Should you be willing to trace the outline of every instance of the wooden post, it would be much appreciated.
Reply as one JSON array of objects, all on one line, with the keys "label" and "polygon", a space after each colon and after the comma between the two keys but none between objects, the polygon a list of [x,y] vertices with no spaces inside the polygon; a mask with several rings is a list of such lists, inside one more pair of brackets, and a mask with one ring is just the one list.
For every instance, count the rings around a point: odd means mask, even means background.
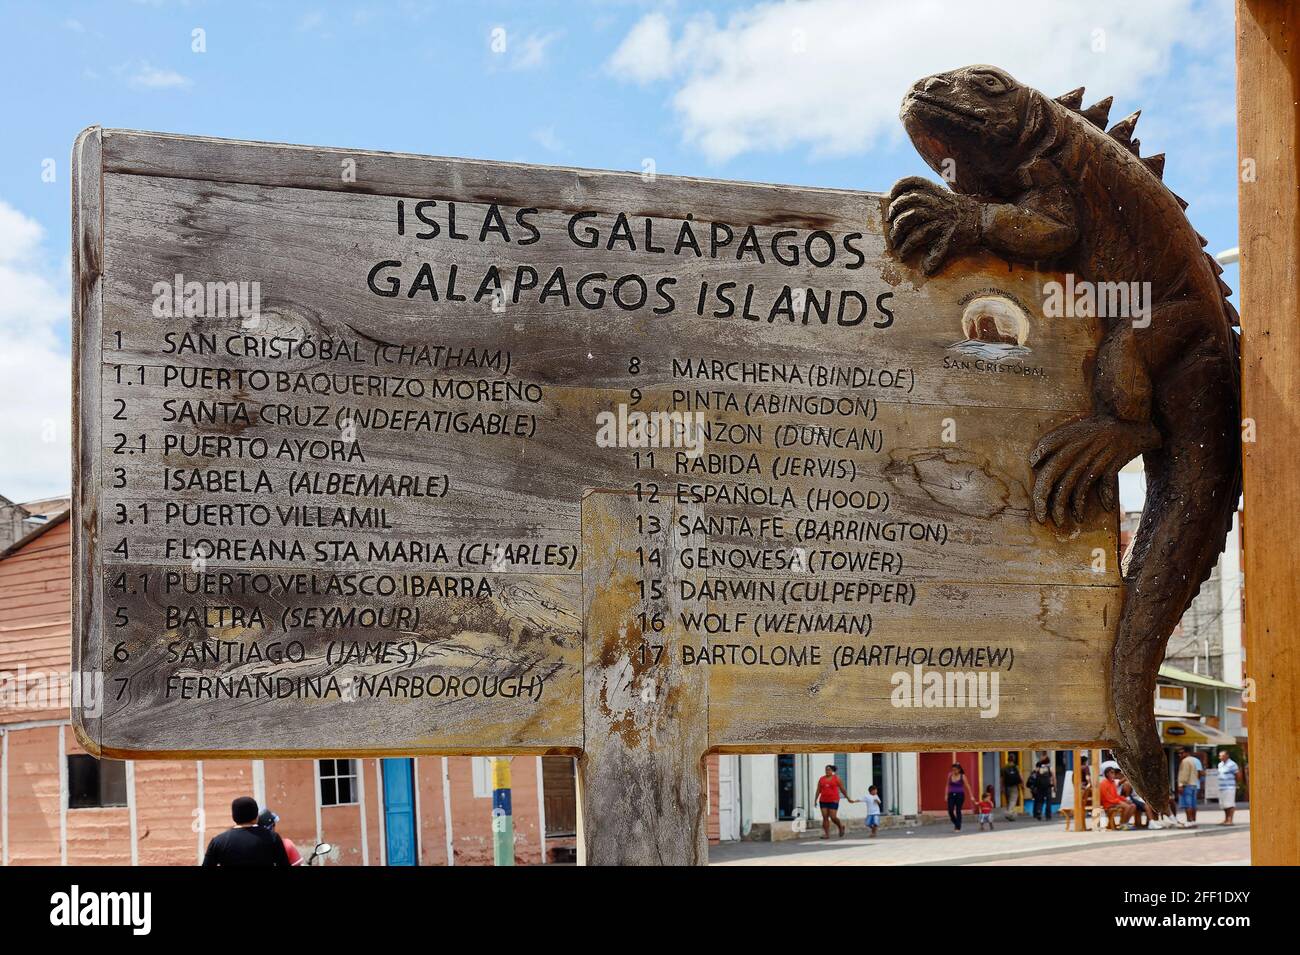
[{"label": "wooden post", "polygon": [[635,492],[593,491],[582,499],[584,647],[584,751],[579,761],[581,861],[591,865],[704,865],[707,861],[705,754],[708,746],[707,668],[683,666],[678,609],[676,534],[672,534],[674,509],[663,501],[639,500]]},{"label": "wooden post", "polygon": [[1251,861],[1258,865],[1300,865],[1300,655],[1294,646],[1300,625],[1300,539],[1295,532],[1295,515],[1300,512],[1300,439],[1296,426],[1300,408],[1300,205],[1297,195],[1297,157],[1300,153],[1300,12],[1289,0],[1239,0],[1237,7],[1239,194],[1241,273],[1243,415],[1254,424],[1254,440],[1244,441],[1244,506],[1250,529],[1244,540],[1245,630],[1251,789]]}]

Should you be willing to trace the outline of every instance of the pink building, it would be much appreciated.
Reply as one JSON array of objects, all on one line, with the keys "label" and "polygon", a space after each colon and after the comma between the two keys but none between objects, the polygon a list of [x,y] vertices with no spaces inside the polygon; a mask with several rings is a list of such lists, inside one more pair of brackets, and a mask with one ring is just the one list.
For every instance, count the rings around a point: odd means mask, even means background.
[{"label": "pink building", "polygon": [[[478,757],[395,759],[179,761],[96,761],[79,747],[69,717],[71,622],[71,539],[67,499],[15,505],[0,501],[0,678],[0,859],[5,864],[197,864],[210,837],[230,825],[230,802],[237,795],[251,795],[281,816],[279,831],[307,853],[319,841],[336,846],[328,862],[352,865],[415,864],[492,864],[491,775],[488,760]],[[573,859],[576,822],[574,761],[568,757],[518,756],[511,761],[516,860],[523,865]]]}]

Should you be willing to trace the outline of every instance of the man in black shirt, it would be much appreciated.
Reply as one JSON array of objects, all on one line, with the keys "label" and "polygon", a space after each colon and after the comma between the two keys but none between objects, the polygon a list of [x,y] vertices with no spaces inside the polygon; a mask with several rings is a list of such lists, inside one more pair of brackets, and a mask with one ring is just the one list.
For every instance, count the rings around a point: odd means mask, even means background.
[{"label": "man in black shirt", "polygon": [[232,803],[232,816],[235,826],[215,836],[210,842],[202,866],[249,867],[289,867],[290,863],[282,840],[272,831],[258,826],[259,807],[254,799],[245,796],[236,798]]}]

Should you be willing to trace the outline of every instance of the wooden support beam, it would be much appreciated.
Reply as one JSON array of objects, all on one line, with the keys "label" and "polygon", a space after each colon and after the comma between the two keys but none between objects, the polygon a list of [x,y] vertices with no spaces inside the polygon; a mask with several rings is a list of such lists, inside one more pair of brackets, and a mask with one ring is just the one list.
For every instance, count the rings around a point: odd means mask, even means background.
[{"label": "wooden support beam", "polygon": [[584,752],[579,760],[580,862],[590,865],[707,865],[705,756],[708,746],[708,677],[704,667],[687,667],[682,663],[677,578],[679,535],[669,533],[679,506],[638,500],[633,492],[593,491],[582,499],[584,647]]},{"label": "wooden support beam", "polygon": [[1244,443],[1244,505],[1250,526],[1244,544],[1246,674],[1250,687],[1248,713],[1252,863],[1259,865],[1300,865],[1300,659],[1297,635],[1300,630],[1300,540],[1294,521],[1300,510],[1300,297],[1300,204],[1297,193],[1297,167],[1300,145],[1300,8],[1287,0],[1237,0],[1238,113],[1240,162],[1239,189],[1241,272],[1243,415],[1255,423],[1255,440]]}]

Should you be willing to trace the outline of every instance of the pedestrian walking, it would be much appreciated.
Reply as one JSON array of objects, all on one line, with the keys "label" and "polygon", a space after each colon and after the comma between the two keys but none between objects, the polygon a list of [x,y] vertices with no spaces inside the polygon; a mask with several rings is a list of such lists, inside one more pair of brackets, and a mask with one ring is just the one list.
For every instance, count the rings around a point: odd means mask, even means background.
[{"label": "pedestrian walking", "polygon": [[1001,769],[1001,779],[1006,819],[1010,821],[1014,820],[1017,809],[1023,805],[1023,778],[1018,767],[1018,754],[1013,753],[1008,756],[1008,761]]},{"label": "pedestrian walking", "polygon": [[1052,807],[1052,801],[1055,790],[1055,776],[1048,756],[1044,755],[1037,762],[1029,780],[1028,787],[1034,800],[1033,816],[1037,820],[1051,821]]},{"label": "pedestrian walking", "polygon": [[955,832],[960,832],[962,827],[962,809],[969,794],[973,805],[976,801],[975,796],[971,789],[964,769],[960,763],[953,763],[947,778],[947,805],[949,818],[953,824]]},{"label": "pedestrian walking", "polygon": [[838,833],[841,838],[845,835],[845,827],[838,818],[838,808],[841,795],[850,803],[855,802],[849,795],[833,764],[827,764],[824,775],[818,779],[817,788],[818,802],[822,817],[823,839],[828,839],[832,822],[838,829]]},{"label": "pedestrian walking", "polygon": [[881,799],[877,788],[874,784],[869,786],[868,793],[864,798],[867,814],[867,825],[870,831],[870,836],[874,838],[877,834],[880,822],[882,807]]},{"label": "pedestrian walking", "polygon": [[993,831],[992,815],[994,808],[994,788],[990,783],[976,805],[980,830],[984,831],[987,825],[988,830]]},{"label": "pedestrian walking", "polygon": [[1178,771],[1178,807],[1185,811],[1186,819],[1185,828],[1196,828],[1197,802],[1199,791],[1199,783],[1204,774],[1203,763],[1186,747],[1180,749],[1181,758]]}]

